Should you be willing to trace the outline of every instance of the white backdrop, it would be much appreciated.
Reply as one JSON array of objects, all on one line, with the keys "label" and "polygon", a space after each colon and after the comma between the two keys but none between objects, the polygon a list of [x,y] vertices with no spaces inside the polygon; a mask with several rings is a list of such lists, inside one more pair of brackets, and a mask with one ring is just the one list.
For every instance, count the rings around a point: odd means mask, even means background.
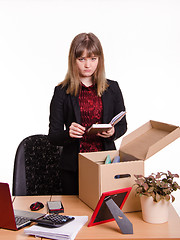
[{"label": "white backdrop", "polygon": [[[103,46],[105,58],[106,76],[111,79],[118,81],[124,96],[127,112],[128,130],[127,134],[151,119],[179,126],[180,114],[179,108],[180,98],[180,26],[180,0],[174,0],[75,0],[20,0],[0,0],[0,110],[1,114],[0,123],[1,142],[0,146],[0,181],[7,182],[12,186],[12,180],[14,157],[18,145],[23,138],[35,134],[48,134],[49,105],[55,85],[64,79],[67,68],[68,53],[70,44],[75,35],[82,32],[92,32],[98,36]],[[146,175],[153,172],[170,170],[174,173],[180,173],[179,161],[180,157],[179,139],[146,161],[145,166]],[[174,205],[180,216],[180,191],[175,193],[176,201]],[[121,139],[115,143],[119,149]]]}]

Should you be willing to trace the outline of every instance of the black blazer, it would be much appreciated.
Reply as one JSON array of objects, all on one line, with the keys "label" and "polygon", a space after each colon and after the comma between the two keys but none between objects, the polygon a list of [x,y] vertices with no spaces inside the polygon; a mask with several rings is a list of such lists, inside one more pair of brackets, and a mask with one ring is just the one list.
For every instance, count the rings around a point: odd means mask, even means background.
[{"label": "black blazer", "polygon": [[[79,102],[78,97],[72,96],[70,94],[66,94],[66,88],[62,88],[62,86],[56,86],[51,102],[50,107],[50,113],[49,134],[48,134],[50,142],[55,145],[59,145],[63,146],[62,160],[61,164],[63,169],[72,171],[76,171],[78,167],[78,154],[80,150],[80,144],[79,139],[71,138],[69,135],[69,128],[72,122],[76,122],[81,124],[81,120]],[[118,84],[116,81],[108,80],[109,88],[102,94],[103,114],[103,123],[109,123],[114,116],[120,112],[125,110],[124,102],[122,94]],[[104,150],[114,150],[116,149],[114,141],[121,136],[127,131],[127,127],[126,116],[120,122],[115,125],[115,133],[112,137],[108,138],[102,138]]]}]

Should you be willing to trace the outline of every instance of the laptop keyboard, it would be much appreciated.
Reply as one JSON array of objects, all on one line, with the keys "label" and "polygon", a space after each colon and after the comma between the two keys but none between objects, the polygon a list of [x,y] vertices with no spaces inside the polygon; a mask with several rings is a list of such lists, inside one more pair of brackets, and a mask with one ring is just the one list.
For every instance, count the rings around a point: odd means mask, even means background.
[{"label": "laptop keyboard", "polygon": [[18,226],[19,225],[23,225],[23,224],[28,222],[30,220],[24,217],[19,216],[15,216],[16,225]]}]

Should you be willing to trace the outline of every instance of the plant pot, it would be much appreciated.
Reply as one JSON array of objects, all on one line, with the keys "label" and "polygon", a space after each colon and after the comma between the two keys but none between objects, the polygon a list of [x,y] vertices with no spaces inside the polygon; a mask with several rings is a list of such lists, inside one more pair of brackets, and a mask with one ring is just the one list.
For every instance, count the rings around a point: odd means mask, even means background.
[{"label": "plant pot", "polygon": [[165,199],[158,201],[160,202],[154,202],[152,197],[148,197],[143,195],[140,197],[142,212],[142,216],[143,220],[149,223],[156,223],[154,224],[164,223],[168,221],[169,205],[169,201],[163,200]]}]

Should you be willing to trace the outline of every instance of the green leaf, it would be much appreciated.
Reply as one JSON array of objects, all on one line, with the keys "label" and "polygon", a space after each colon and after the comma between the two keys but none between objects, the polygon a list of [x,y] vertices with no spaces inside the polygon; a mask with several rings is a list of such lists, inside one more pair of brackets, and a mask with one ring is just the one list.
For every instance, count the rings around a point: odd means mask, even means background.
[{"label": "green leaf", "polygon": [[143,186],[145,191],[147,191],[149,187],[147,183],[145,183],[141,186]]},{"label": "green leaf", "polygon": [[154,191],[154,187],[150,187],[148,190],[149,194],[150,193]]},{"label": "green leaf", "polygon": [[175,197],[172,195],[171,194],[172,202],[176,201],[175,200]]},{"label": "green leaf", "polygon": [[166,195],[165,198],[165,200],[169,201],[170,200],[170,196],[168,195]]},{"label": "green leaf", "polygon": [[157,192],[156,194],[156,198],[155,198],[158,203],[161,199],[161,197]]}]

